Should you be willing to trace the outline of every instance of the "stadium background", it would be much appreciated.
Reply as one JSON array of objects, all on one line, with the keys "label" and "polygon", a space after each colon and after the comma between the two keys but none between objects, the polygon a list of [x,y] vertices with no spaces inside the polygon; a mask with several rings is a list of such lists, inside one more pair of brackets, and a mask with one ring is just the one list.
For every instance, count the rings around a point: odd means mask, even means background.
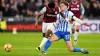
[{"label": "stadium background", "polygon": [[[27,55],[32,56],[37,56],[38,52],[35,51],[34,48],[37,47],[42,39],[42,35],[41,31],[40,33],[42,27],[41,23],[42,17],[41,18],[39,21],[39,25],[38,28],[36,28],[34,27],[35,17],[42,8],[48,4],[49,0],[0,0],[0,20],[3,19],[5,19],[7,23],[7,27],[6,32],[0,32],[0,56],[29,56]],[[99,35],[100,31],[100,0],[80,0],[80,2],[82,2],[84,6],[85,10],[84,21],[88,22],[90,26],[89,27],[88,29],[87,27],[82,25],[80,28],[80,33],[86,33],[84,34],[80,34],[79,37],[79,42],[77,46],[73,46],[76,47],[81,47],[86,49],[89,50],[90,54],[87,56],[96,56],[100,55],[100,33]],[[47,56],[86,56],[80,53],[72,53],[68,51],[66,51],[66,48],[64,42],[63,44],[63,40],[62,40],[58,42],[56,42],[52,45],[48,51],[48,52]],[[14,46],[13,47],[12,51],[8,53],[4,51],[3,47],[5,43],[10,43]],[[16,28],[18,32],[18,34],[14,35],[11,33],[14,27],[15,28]],[[58,6],[58,2],[62,0],[53,0],[56,4],[56,6]],[[70,0],[67,1],[70,2]],[[38,31],[40,32],[36,32],[37,31]],[[88,33],[90,34],[87,34]],[[72,39],[73,41],[73,38]]]}]

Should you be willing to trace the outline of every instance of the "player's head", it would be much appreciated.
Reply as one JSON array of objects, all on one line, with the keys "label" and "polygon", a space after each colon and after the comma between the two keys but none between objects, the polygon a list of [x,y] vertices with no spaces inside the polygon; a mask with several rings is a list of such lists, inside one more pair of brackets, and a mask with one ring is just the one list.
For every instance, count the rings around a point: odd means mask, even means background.
[{"label": "player's head", "polygon": [[68,6],[68,2],[63,1],[61,2],[60,3],[60,7],[61,11],[63,11],[67,10],[69,5]]},{"label": "player's head", "polygon": [[79,0],[72,0],[73,3],[74,1],[74,3],[78,1]]},{"label": "player's head", "polygon": [[55,8],[55,3],[52,1],[50,1],[48,5],[49,8]]}]

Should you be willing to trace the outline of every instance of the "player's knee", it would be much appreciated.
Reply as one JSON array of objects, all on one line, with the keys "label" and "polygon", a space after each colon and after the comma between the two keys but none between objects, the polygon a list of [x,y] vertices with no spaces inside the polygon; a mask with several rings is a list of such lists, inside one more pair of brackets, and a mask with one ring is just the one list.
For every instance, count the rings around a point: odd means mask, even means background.
[{"label": "player's knee", "polygon": [[52,32],[49,28],[47,32],[47,33],[51,34]]},{"label": "player's knee", "polygon": [[71,49],[67,49],[72,52],[75,50]]},{"label": "player's knee", "polygon": [[78,32],[79,32],[79,28],[81,27],[77,26],[75,30]]},{"label": "player's knee", "polygon": [[45,35],[46,38],[50,37],[50,36],[52,33],[53,32],[49,29],[48,29]]},{"label": "player's knee", "polygon": [[72,33],[76,32],[75,31],[74,27],[72,30]]},{"label": "player's knee", "polygon": [[79,32],[79,29],[76,29],[77,32]]},{"label": "player's knee", "polygon": [[79,28],[74,29],[78,32],[79,32]]}]

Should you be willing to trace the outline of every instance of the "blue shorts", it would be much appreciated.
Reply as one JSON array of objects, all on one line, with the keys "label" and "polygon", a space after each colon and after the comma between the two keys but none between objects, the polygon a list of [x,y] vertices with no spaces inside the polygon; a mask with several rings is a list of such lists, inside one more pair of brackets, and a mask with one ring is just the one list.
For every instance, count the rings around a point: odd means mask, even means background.
[{"label": "blue shorts", "polygon": [[70,32],[64,32],[58,31],[54,33],[58,38],[58,40],[62,39],[62,38],[66,41],[70,41]]}]

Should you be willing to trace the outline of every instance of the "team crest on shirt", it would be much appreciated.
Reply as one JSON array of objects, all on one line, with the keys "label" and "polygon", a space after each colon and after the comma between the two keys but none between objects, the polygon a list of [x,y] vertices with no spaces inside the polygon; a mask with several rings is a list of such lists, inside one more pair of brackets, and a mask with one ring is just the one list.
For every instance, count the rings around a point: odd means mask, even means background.
[{"label": "team crest on shirt", "polygon": [[79,7],[79,5],[76,6]]},{"label": "team crest on shirt", "polygon": [[54,13],[57,14],[57,11]]},{"label": "team crest on shirt", "polygon": [[72,5],[71,7],[73,7]]}]

